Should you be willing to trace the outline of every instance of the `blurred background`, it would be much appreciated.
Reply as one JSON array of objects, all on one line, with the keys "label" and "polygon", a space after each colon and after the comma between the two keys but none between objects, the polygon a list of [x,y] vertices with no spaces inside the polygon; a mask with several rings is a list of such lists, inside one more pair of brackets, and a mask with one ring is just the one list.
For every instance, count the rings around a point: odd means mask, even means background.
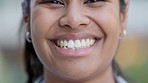
[{"label": "blurred background", "polygon": [[[121,41],[119,49],[116,57],[117,61],[125,73],[126,74],[134,80],[135,81],[130,83],[148,83],[148,9],[148,0],[130,0],[129,13],[128,20],[127,33],[128,33],[126,37]],[[25,83],[27,78],[27,77],[24,70],[22,51],[23,53],[23,40],[19,41],[19,37],[23,38],[24,34],[19,34],[20,26],[22,17],[21,4],[20,0],[0,0],[0,83]]]}]

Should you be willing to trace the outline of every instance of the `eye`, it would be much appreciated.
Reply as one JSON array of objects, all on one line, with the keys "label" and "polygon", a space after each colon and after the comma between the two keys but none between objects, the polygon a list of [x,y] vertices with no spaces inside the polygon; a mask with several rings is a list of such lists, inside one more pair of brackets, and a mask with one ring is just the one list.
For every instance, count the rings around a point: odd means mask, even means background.
[{"label": "eye", "polygon": [[88,0],[84,2],[84,4],[91,3],[100,2],[104,2],[106,0]]},{"label": "eye", "polygon": [[106,3],[104,2],[107,2],[107,0],[87,0],[83,3],[85,4],[89,7],[95,8],[98,7],[102,6]]},{"label": "eye", "polygon": [[62,1],[58,0],[43,0],[39,3],[44,4],[55,4],[64,5],[64,3]]}]

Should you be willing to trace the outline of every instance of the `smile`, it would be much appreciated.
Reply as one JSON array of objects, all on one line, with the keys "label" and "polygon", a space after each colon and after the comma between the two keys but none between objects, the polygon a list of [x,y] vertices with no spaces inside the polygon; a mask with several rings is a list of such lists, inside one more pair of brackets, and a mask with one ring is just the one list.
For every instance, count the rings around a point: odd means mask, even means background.
[{"label": "smile", "polygon": [[52,52],[56,55],[58,55],[66,57],[77,57],[90,55],[90,53],[92,53],[98,46],[99,41],[100,43],[101,38],[91,35],[90,34],[86,35],[82,34],[78,36],[79,35],[71,35],[67,34],[69,35],[64,35],[56,37],[56,38],[49,41],[49,47],[50,47]]},{"label": "smile", "polygon": [[93,46],[94,42],[95,44],[96,39],[80,39],[82,40],[78,39],[76,40],[56,40],[55,43],[58,47],[66,49],[72,49],[74,50],[77,49],[75,50],[80,49],[87,48]]}]

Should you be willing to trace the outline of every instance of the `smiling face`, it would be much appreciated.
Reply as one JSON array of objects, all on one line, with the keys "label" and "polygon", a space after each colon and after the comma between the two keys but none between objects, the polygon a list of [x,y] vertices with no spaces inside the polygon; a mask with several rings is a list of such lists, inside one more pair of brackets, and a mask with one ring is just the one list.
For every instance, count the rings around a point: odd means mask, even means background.
[{"label": "smiling face", "polygon": [[125,18],[120,11],[119,0],[31,0],[31,10],[30,23],[31,27],[30,27],[32,42],[37,55],[43,64],[45,69],[44,73],[52,76],[71,81],[76,80],[76,81],[89,79],[95,77],[99,77],[110,71],[111,73],[111,63],[117,49],[119,41],[119,37],[122,32],[124,28],[125,22]]}]

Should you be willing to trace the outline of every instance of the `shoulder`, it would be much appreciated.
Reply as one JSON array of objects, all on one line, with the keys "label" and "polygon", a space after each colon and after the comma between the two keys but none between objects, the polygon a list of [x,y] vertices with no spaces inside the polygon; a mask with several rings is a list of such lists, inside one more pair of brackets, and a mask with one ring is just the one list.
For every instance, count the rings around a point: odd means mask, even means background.
[{"label": "shoulder", "polygon": [[116,77],[117,83],[128,83],[128,82],[124,80],[121,76],[118,76]]},{"label": "shoulder", "polygon": [[43,83],[43,76],[41,76],[35,80],[34,83]]}]

